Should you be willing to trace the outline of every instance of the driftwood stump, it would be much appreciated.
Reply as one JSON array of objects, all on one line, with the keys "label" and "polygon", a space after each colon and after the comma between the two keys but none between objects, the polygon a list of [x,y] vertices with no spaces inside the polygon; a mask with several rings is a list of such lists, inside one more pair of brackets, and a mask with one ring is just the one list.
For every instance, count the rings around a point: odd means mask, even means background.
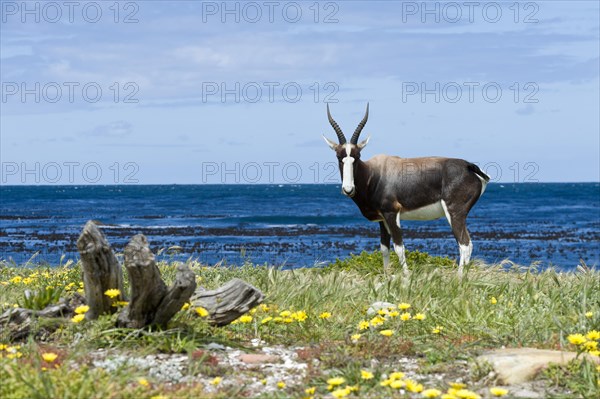
[{"label": "driftwood stump", "polygon": [[160,271],[156,265],[154,256],[150,250],[145,236],[140,234],[133,237],[125,249],[125,264],[129,277],[131,288],[131,300],[119,316],[117,325],[132,328],[141,328],[149,325],[166,326],[167,322],[176,314],[189,299],[196,287],[195,275],[186,265],[180,265],[177,271],[176,280],[172,288],[167,288],[160,275]]},{"label": "driftwood stump", "polygon": [[[113,306],[113,300],[110,298],[103,293],[110,289],[116,289],[123,293],[123,280],[121,267],[108,242],[103,234],[98,228],[95,222],[88,220],[77,242],[77,247],[81,257],[86,301],[90,308],[86,315],[87,319],[97,319],[99,315],[107,313],[113,313],[118,309]],[[114,300],[123,300],[122,293]]]},{"label": "driftwood stump", "polygon": [[[184,264],[179,265],[173,286],[168,288],[162,279],[153,254],[144,235],[139,234],[133,237],[124,250],[124,264],[128,274],[131,288],[131,300],[118,316],[117,327],[140,328],[151,325],[165,327],[168,322],[193,295],[192,302],[195,307],[201,306],[208,310],[208,323],[219,326],[227,325],[263,301],[264,296],[258,289],[239,279],[233,279],[220,288],[210,291],[200,288],[196,290],[196,275]],[[78,243],[82,242],[81,248],[85,248],[86,263],[83,269],[86,295],[89,300],[90,309],[95,308],[106,312],[108,301],[108,309],[113,309],[111,300],[104,295],[99,300],[97,290],[86,281],[108,281],[114,285],[114,274],[120,272],[120,267],[106,240],[94,223],[88,221]],[[103,286],[102,295],[110,287]],[[91,291],[88,296],[88,287]]]},{"label": "driftwood stump", "polygon": [[199,288],[191,298],[192,306],[205,308],[209,314],[208,319],[209,323],[218,326],[223,326],[228,324],[247,312],[254,307],[260,304],[264,299],[262,292],[242,280],[236,278],[231,280],[218,289],[209,291]]}]

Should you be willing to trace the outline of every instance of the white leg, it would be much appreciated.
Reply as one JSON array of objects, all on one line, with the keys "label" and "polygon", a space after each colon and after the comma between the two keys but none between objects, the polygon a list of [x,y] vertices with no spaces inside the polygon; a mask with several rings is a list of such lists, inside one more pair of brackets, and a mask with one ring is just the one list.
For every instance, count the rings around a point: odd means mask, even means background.
[{"label": "white leg", "polygon": [[[404,275],[408,276],[409,272],[406,260],[405,254],[405,250],[404,245],[399,245],[394,244],[394,249],[399,258],[399,262],[402,266]],[[400,212],[398,212],[396,216],[396,223],[399,229],[401,229],[400,216]]]},{"label": "white leg", "polygon": [[384,271],[388,271],[389,270],[390,260],[390,254],[389,247],[385,246],[384,244],[380,244],[381,252],[382,252],[383,260]]},{"label": "white leg", "polygon": [[404,276],[408,276],[409,272],[406,260],[405,253],[405,249],[404,245],[398,245],[394,244],[394,249],[399,259],[399,263],[402,265]]},{"label": "white leg", "polygon": [[459,276],[462,276],[463,267],[464,265],[469,263],[471,257],[473,246],[471,241],[469,241],[468,245],[459,245],[460,256],[459,267]]}]

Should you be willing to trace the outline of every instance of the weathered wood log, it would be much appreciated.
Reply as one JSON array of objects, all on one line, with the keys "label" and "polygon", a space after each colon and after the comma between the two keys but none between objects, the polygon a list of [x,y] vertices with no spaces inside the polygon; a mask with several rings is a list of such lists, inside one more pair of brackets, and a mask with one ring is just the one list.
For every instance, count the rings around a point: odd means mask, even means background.
[{"label": "weathered wood log", "polygon": [[164,326],[176,313],[180,311],[185,303],[190,299],[196,288],[196,276],[194,272],[190,270],[188,266],[184,264],[180,264],[177,270],[176,279],[173,285],[169,290],[161,302],[154,318],[154,323],[160,326]]},{"label": "weathered wood log", "polygon": [[131,287],[131,300],[118,317],[117,325],[130,328],[140,328],[151,325],[164,327],[167,323],[191,296],[196,288],[195,275],[187,266],[181,265],[178,269],[175,284],[168,290],[162,279],[153,254],[150,250],[145,235],[135,235],[125,249],[125,266],[128,273]]},{"label": "weathered wood log", "polygon": [[[78,306],[83,303],[83,299],[79,294],[75,294],[70,300],[61,299],[58,304],[50,305],[42,310],[36,310],[24,308],[14,308],[6,310],[0,317],[0,340],[5,341],[20,341],[31,335],[34,331],[38,334],[43,333],[50,333],[56,330],[62,323],[62,318],[71,317],[74,313],[74,309]],[[39,318],[52,319],[58,319],[54,322],[49,322],[45,321],[42,328],[38,320]]]},{"label": "weathered wood log", "polygon": [[[123,300],[123,277],[121,267],[104,235],[98,228],[94,221],[88,221],[85,226],[77,242],[77,247],[81,257],[86,301],[90,309],[86,314],[86,318],[91,319],[96,319],[100,315],[106,313],[113,313],[118,309],[113,306],[113,301]],[[113,299],[108,297],[103,293],[110,289],[117,289],[122,293],[118,297]]]},{"label": "weathered wood log", "polygon": [[192,306],[205,308],[209,312],[208,323],[218,326],[222,326],[227,325],[259,304],[264,300],[264,296],[262,292],[253,286],[239,279],[236,278],[231,280],[224,285],[217,289],[208,291],[201,288],[197,289],[191,299]]}]

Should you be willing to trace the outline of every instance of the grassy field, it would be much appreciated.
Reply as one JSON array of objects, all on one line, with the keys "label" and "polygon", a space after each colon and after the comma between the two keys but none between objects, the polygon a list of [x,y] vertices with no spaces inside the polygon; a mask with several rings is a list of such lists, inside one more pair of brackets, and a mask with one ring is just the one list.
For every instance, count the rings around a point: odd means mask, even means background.
[{"label": "grassy field", "polygon": [[[391,277],[382,273],[380,253],[362,253],[320,269],[281,270],[248,264],[237,268],[209,267],[190,261],[201,285],[212,290],[236,276],[254,285],[266,294],[265,303],[227,327],[217,328],[207,325],[201,309],[183,308],[164,331],[138,331],[114,328],[115,314],[92,321],[69,320],[52,334],[40,334],[23,342],[9,342],[0,334],[0,398],[192,398],[271,397],[281,398],[334,397],[364,398],[411,397],[475,398],[506,394],[493,388],[498,384],[488,365],[474,362],[475,357],[487,349],[506,347],[535,347],[597,353],[600,325],[600,272],[582,267],[572,273],[504,265],[485,265],[473,262],[459,281],[453,261],[410,252],[411,277],[405,281],[399,272]],[[71,263],[51,268],[37,267],[18,268],[0,263],[0,304],[2,312],[16,306],[39,308],[82,290],[80,265]],[[566,366],[553,366],[538,377],[535,387],[547,397],[596,397],[600,395],[599,367],[579,358]],[[305,364],[301,372],[278,374],[266,367],[238,368],[223,363],[219,345],[250,353],[259,352],[261,347],[281,348],[295,354],[295,362]],[[100,356],[105,360],[114,357],[157,359],[181,359],[179,369],[183,377],[176,382],[163,380],[136,362],[117,362],[115,367],[100,367],[93,361]],[[168,283],[174,279],[176,262],[159,264],[164,278]],[[394,306],[368,315],[370,304],[387,301]],[[42,333],[49,320],[42,320],[34,327]]]}]

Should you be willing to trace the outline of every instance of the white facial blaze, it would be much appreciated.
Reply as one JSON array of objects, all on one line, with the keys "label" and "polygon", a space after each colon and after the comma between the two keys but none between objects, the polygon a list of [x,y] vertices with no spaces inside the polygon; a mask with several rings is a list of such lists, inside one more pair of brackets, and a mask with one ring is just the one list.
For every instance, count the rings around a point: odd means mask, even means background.
[{"label": "white facial blaze", "polygon": [[347,143],[345,148],[347,156],[342,160],[343,164],[342,183],[342,188],[345,193],[349,194],[354,191],[354,187],[353,164],[355,160],[350,156],[351,150],[351,145]]}]

